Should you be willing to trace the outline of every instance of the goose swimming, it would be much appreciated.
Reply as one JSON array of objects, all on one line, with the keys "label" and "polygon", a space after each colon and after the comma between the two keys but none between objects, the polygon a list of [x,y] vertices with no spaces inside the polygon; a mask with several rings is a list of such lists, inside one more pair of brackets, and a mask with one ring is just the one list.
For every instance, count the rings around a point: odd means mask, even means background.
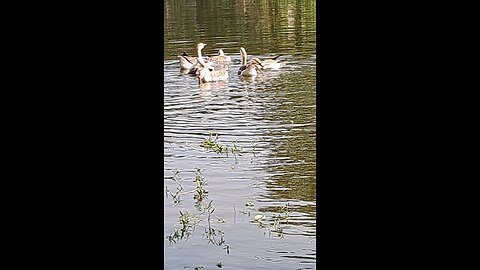
[{"label": "goose swimming", "polygon": [[198,63],[198,57],[202,57],[201,51],[207,44],[202,43],[198,43],[197,46],[197,58],[193,57],[189,55],[185,52],[180,55],[180,66],[182,70],[189,70],[188,74],[195,74],[196,72],[197,67]]},{"label": "goose swimming", "polygon": [[256,58],[252,58],[250,62],[248,64],[247,61],[247,55],[246,50],[242,47],[240,48],[241,58],[242,64],[238,72],[238,75],[240,75],[248,77],[253,77],[258,75],[257,70],[261,70],[262,66],[263,68],[263,63],[260,59]]},{"label": "goose swimming", "polygon": [[210,82],[220,81],[224,81],[228,80],[228,71],[227,69],[219,68],[213,68],[210,64],[210,63],[207,64],[204,60],[204,59],[199,57],[197,60],[199,65],[198,69],[198,73],[197,77],[198,77],[199,84]]},{"label": "goose swimming", "polygon": [[188,54],[185,52],[183,52],[180,56],[179,54],[180,64],[180,68],[183,70],[190,70],[192,66],[196,64],[197,62],[197,61],[196,57],[193,57]]},{"label": "goose swimming", "polygon": [[277,59],[282,55],[278,55],[270,59],[266,59],[262,61],[263,65],[263,69],[280,69],[284,64],[280,62]]},{"label": "goose swimming", "polygon": [[197,59],[196,64],[193,65],[190,69],[188,73],[189,74],[198,74],[198,70],[199,66],[198,59],[204,59],[202,55],[202,49],[208,44],[200,43],[198,44],[197,45]]},{"label": "goose swimming", "polygon": [[260,59],[256,58],[252,58],[248,64],[244,66],[244,68],[240,70],[239,71],[240,75],[247,77],[254,77],[258,75],[257,69],[259,72],[263,67],[262,61]]}]

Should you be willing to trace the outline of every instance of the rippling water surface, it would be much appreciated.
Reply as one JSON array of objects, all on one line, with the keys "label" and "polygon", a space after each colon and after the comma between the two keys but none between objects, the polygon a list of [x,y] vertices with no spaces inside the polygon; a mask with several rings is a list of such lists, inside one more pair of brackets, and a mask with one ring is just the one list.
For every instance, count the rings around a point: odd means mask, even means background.
[{"label": "rippling water surface", "polygon": [[[182,227],[179,218],[182,212],[198,218],[190,220],[189,235],[177,236],[176,242],[164,239],[165,269],[193,269],[201,265],[205,269],[220,269],[216,264],[221,262],[224,269],[316,269],[316,139],[315,98],[316,94],[315,75],[316,64],[315,27],[315,1],[169,1],[165,1],[164,118],[164,184],[173,195],[178,185],[173,179],[174,172],[178,171],[177,180],[184,188],[180,203],[174,203],[171,195],[164,197],[164,236],[171,236]],[[180,73],[177,55],[184,51],[194,55],[197,42],[208,43],[203,52],[211,56],[220,48],[233,58],[229,66],[230,75],[228,82],[200,84],[193,76]],[[265,71],[253,80],[242,79],[236,73],[240,65],[239,46],[245,47],[248,53],[262,59],[278,53],[285,67],[277,71]],[[208,214],[195,205],[194,197],[196,168],[200,169],[208,194],[203,201],[205,205],[210,201],[213,210],[208,224]],[[216,153],[200,146],[212,134],[218,134],[217,143],[230,148],[235,146],[240,150],[235,154]],[[207,228],[214,229],[217,244],[205,233]]]}]

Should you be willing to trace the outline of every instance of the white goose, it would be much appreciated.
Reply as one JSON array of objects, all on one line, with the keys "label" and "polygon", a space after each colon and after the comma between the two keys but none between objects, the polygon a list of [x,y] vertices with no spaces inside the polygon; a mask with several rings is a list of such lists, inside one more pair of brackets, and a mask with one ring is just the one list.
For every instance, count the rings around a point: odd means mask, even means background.
[{"label": "white goose", "polygon": [[198,70],[198,78],[199,84],[210,82],[220,81],[224,81],[228,80],[228,70],[224,69],[215,69],[205,62],[203,58],[199,57],[197,60],[199,65]]},{"label": "white goose", "polygon": [[266,59],[262,61],[263,65],[263,69],[280,69],[284,64],[279,62],[277,59],[282,55],[278,55],[270,59]]},{"label": "white goose", "polygon": [[197,45],[197,60],[196,64],[193,65],[189,71],[188,74],[196,74],[198,75],[199,64],[198,61],[199,58],[203,60],[204,59],[202,55],[202,49],[208,44],[200,43],[198,44]]},{"label": "white goose", "polygon": [[238,75],[241,75],[247,77],[254,77],[258,75],[257,70],[261,70],[262,66],[263,68],[263,63],[260,59],[256,58],[252,58],[250,62],[251,63],[247,63],[247,55],[246,51],[242,46],[240,49],[242,65],[238,71]]}]

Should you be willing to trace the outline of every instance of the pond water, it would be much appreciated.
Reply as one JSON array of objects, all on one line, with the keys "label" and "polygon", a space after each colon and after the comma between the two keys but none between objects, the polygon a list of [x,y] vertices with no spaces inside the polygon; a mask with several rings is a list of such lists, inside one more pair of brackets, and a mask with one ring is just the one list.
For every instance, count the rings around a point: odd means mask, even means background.
[{"label": "pond water", "polygon": [[[231,0],[216,1],[166,0],[164,4],[164,193],[164,269],[316,269],[316,54],[315,1]],[[233,59],[229,67],[229,81],[199,85],[194,76],[180,73],[178,57],[183,51],[196,56],[196,45],[199,41],[208,44],[203,50],[204,55],[215,55],[220,48]],[[241,78],[236,73],[241,64],[239,49],[242,45],[250,56],[262,59],[281,54],[280,60],[286,65],[280,70],[263,72],[253,80]]]}]

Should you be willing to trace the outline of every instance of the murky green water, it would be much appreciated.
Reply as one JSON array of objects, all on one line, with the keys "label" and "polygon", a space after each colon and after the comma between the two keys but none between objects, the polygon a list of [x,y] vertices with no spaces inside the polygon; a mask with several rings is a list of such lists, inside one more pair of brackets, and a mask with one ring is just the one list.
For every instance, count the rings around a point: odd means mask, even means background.
[{"label": "murky green water", "polygon": [[[165,269],[193,269],[201,265],[205,269],[221,269],[215,265],[221,261],[223,269],[316,269],[316,117],[316,87],[315,82],[316,54],[315,1],[242,1],[236,0],[216,1],[166,0],[164,4],[165,57],[164,62],[164,184],[173,195],[180,183],[182,187],[179,203],[174,201],[171,194],[164,197],[164,237]],[[229,68],[230,74],[228,82],[199,85],[195,78],[180,72],[177,55],[184,51],[195,56],[195,45],[200,42],[207,43],[203,54],[214,55],[220,47],[233,58]],[[261,58],[279,54],[286,65],[282,70],[263,72],[254,81],[241,78],[235,74],[240,65],[239,46],[245,47],[249,55]],[[213,152],[201,146],[210,133],[218,134],[217,144],[228,147],[229,154]],[[207,192],[200,203],[195,192],[198,182],[208,182],[202,188]],[[196,168],[200,168],[201,180],[196,182]],[[185,227],[179,223],[180,211],[183,215]],[[175,178],[178,183],[173,180],[174,170],[179,172]],[[235,145],[239,150],[230,152]]]}]

